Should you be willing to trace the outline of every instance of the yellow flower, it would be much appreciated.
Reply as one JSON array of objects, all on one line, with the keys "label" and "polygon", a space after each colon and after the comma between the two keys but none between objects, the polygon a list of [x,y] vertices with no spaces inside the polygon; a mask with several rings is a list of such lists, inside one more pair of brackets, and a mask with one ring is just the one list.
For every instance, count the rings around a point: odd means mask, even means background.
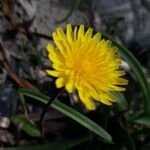
[{"label": "yellow flower", "polygon": [[128,81],[120,77],[126,73],[118,68],[121,64],[121,60],[118,55],[117,48],[111,45],[111,41],[107,40],[101,39],[100,33],[95,34],[94,36],[92,35],[93,29],[89,28],[85,33],[84,29],[84,25],[80,25],[80,28],[75,27],[73,31],[71,24],[67,24],[66,31],[65,33],[61,27],[56,29],[56,31],[52,33],[53,38],[57,48],[55,48],[49,43],[47,47],[49,55],[48,56],[52,62],[52,66],[54,70],[47,70],[47,73],[52,76],[57,77],[56,84],[57,88],[60,88],[64,86],[67,91],[71,93],[76,89],[78,93],[80,99],[85,105],[89,110],[95,109],[95,105],[94,100],[95,100],[107,105],[112,105],[112,102],[116,102],[116,98],[112,95],[112,91],[123,91],[126,89],[117,85],[124,85],[128,84]]}]

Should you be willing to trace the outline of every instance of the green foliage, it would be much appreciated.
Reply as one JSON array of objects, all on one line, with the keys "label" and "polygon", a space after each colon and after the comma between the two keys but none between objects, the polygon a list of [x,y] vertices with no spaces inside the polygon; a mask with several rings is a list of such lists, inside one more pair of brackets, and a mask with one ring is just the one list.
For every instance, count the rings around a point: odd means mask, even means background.
[{"label": "green foliage", "polygon": [[135,114],[135,115],[131,117],[133,118],[126,118],[130,120],[128,121],[131,121],[133,123],[137,123],[142,125],[146,125],[149,126],[150,124],[150,116],[148,115],[142,114],[144,113],[138,113],[140,114]]},{"label": "green foliage", "polygon": [[67,150],[79,145],[90,140],[90,137],[86,136],[87,137],[82,137],[78,139],[71,140],[67,140],[59,141],[61,140],[54,142],[47,143],[45,144],[36,145],[22,146],[18,147],[8,148],[5,150],[42,150],[40,149],[45,150],[51,149],[54,150],[59,150],[57,149],[62,150]]},{"label": "green foliage", "polygon": [[22,130],[31,136],[36,137],[40,137],[41,135],[41,133],[37,126],[30,120],[28,119],[24,116],[18,115],[19,116],[15,116],[11,117],[12,122],[16,125],[17,125],[20,130]]},{"label": "green foliage", "polygon": [[127,102],[123,94],[118,92],[113,92],[113,95],[117,98],[116,102],[116,106],[117,110],[121,112],[122,111],[126,110],[127,108]]},{"label": "green foliage", "polygon": [[[150,91],[149,86],[147,80],[147,79],[144,74],[142,70],[142,67],[136,58],[126,49],[112,39],[107,36],[103,34],[102,33],[102,38],[106,39],[110,39],[111,40],[113,45],[117,46],[120,54],[123,59],[127,61],[127,62],[130,66],[134,72],[137,78],[139,83],[140,83],[141,89],[142,92],[143,90],[144,99],[143,97],[144,103],[144,110],[142,111],[143,117],[146,116],[147,119],[148,117],[150,121]],[[139,118],[142,119],[141,117]],[[138,120],[138,117],[137,118]],[[143,119],[145,120],[144,118]]]},{"label": "green foliage", "polygon": [[[110,135],[102,128],[91,120],[86,117],[80,113],[76,111],[70,107],[62,103],[57,100],[55,100],[51,105],[53,108],[59,111],[68,116],[82,125],[102,138],[107,142],[111,143],[112,141],[112,139]],[[37,91],[35,91],[27,89],[19,89],[19,91],[18,91],[20,94],[28,96],[34,98],[34,99],[44,103],[48,103],[47,102],[49,98],[46,96]]]}]

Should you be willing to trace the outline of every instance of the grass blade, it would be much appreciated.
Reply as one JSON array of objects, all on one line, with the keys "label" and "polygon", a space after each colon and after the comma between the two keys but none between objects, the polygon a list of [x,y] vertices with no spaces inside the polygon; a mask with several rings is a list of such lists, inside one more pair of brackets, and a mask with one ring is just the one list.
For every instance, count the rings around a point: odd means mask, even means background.
[{"label": "grass blade", "polygon": [[109,142],[113,141],[112,140],[111,136],[102,128],[91,120],[86,117],[80,113],[67,106],[62,103],[61,103],[57,100],[55,100],[52,104],[51,106],[56,109],[59,110],[59,111],[73,119],[82,125],[87,128],[91,131],[95,133],[101,137],[105,140]]},{"label": "grass blade", "polygon": [[[51,104],[51,108],[52,107],[57,110],[61,112],[74,120],[79,123],[83,126],[89,129],[89,130],[93,132],[99,136],[104,140],[111,143],[112,141],[112,137],[106,132],[108,131],[106,131],[97,124],[80,113],[76,111],[68,106],[62,103],[57,100],[56,100]],[[32,90],[28,89],[19,89],[18,91],[20,94],[28,96],[33,98],[41,102],[46,103],[47,103],[48,99],[50,98],[46,96],[37,91]]]}]

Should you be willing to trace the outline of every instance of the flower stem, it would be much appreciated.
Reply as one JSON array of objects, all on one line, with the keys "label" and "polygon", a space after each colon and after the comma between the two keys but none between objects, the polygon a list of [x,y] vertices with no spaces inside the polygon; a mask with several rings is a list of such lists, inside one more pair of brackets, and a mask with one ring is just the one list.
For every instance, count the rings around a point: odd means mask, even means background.
[{"label": "flower stem", "polygon": [[64,89],[59,89],[57,93],[49,99],[48,103],[46,104],[40,116],[40,120],[39,120],[41,132],[42,132],[42,135],[44,135],[43,128],[43,123],[44,117],[47,112],[49,107],[55,99],[59,97],[64,91]]}]

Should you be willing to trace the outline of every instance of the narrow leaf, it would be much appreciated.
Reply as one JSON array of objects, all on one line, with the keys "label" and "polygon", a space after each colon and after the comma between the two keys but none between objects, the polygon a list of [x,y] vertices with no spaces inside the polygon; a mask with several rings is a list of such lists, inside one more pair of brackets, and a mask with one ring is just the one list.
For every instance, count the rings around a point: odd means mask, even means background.
[{"label": "narrow leaf", "polygon": [[25,117],[23,116],[18,116],[20,115],[11,117],[12,122],[16,125],[21,129],[31,136],[36,137],[40,137],[41,135],[41,133],[37,126],[32,122]]},{"label": "narrow leaf", "polygon": [[149,116],[146,114],[141,114],[136,116],[135,114],[135,118],[133,115],[133,119],[132,117],[131,121],[132,122],[144,125],[150,125],[150,116]]},{"label": "narrow leaf", "polygon": [[[80,113],[76,111],[70,107],[62,103],[57,100],[55,100],[51,105],[52,107],[66,115],[82,125],[83,126],[87,128],[91,131],[93,132],[108,142],[112,142],[112,137],[106,132],[108,131],[106,131],[97,124]],[[49,98],[46,96],[42,94],[37,91],[26,89],[19,89],[19,93],[33,98],[41,102],[46,103],[47,103],[47,102]]]},{"label": "narrow leaf", "polygon": [[116,105],[116,107],[119,111],[123,111],[127,109],[127,102],[123,94],[119,92],[113,92],[113,94],[117,99],[115,107]]}]

